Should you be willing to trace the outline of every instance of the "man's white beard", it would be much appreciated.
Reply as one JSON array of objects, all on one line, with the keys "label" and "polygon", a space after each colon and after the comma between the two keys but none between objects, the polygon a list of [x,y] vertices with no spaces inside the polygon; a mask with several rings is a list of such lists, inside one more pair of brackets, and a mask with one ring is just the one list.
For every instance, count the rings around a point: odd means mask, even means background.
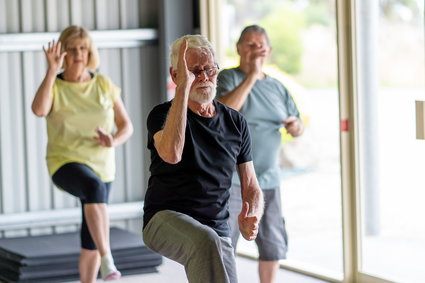
[{"label": "man's white beard", "polygon": [[191,100],[200,104],[206,104],[212,102],[216,95],[216,85],[212,83],[207,83],[205,84],[201,84],[197,85],[197,87],[206,86],[210,87],[207,89],[202,89],[194,88],[190,91],[189,96]]}]

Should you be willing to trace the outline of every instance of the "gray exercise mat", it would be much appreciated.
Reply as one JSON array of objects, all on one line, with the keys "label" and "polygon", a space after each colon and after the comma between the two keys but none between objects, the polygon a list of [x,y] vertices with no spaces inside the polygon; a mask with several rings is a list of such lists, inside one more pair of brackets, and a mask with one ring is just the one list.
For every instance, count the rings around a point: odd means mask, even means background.
[{"label": "gray exercise mat", "polygon": [[[78,279],[78,262],[80,246],[79,232],[51,235],[0,239],[0,277],[7,282],[33,282],[34,279],[38,282],[65,282],[66,279],[74,280]],[[162,257],[148,249],[144,244],[140,235],[117,228],[111,228],[111,248],[117,268],[124,274],[134,274],[152,272],[156,272],[156,267],[162,263]]]},{"label": "gray exercise mat", "polygon": [[[63,256],[74,258],[78,258],[80,245],[79,232],[50,235],[0,239],[0,258],[5,258],[14,261],[22,263],[32,260],[51,259],[51,262],[57,262],[63,260]],[[111,249],[114,254],[123,253],[125,254],[133,252],[137,253],[150,252],[145,246],[140,235],[135,234],[119,228],[111,228],[110,232],[111,244]]]}]

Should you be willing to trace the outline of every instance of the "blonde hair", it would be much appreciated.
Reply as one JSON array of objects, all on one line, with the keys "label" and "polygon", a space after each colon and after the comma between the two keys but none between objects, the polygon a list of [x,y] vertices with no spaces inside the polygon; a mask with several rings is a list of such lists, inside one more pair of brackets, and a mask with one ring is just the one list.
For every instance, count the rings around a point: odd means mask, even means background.
[{"label": "blonde hair", "polygon": [[[88,30],[80,26],[72,25],[63,30],[60,35],[59,40],[61,43],[61,50],[63,53],[66,49],[69,43],[78,40],[82,40],[87,42],[88,46],[88,50],[89,52],[88,56],[87,69],[94,70],[98,68],[100,63],[99,55],[98,51],[89,34]],[[66,68],[65,59],[62,68]]]},{"label": "blonde hair", "polygon": [[206,37],[202,35],[185,35],[181,37],[174,41],[170,47],[170,59],[173,70],[177,70],[177,65],[180,47],[184,40],[188,41],[187,42],[187,48],[192,48],[207,49],[213,56],[215,62],[215,53],[213,49],[213,47]]}]

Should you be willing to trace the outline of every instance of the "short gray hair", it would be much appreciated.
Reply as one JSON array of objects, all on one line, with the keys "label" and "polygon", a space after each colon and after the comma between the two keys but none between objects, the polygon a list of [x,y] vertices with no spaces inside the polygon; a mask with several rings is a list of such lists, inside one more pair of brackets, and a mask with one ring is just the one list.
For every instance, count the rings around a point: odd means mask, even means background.
[{"label": "short gray hair", "polygon": [[242,43],[243,39],[244,41],[244,36],[248,33],[257,33],[262,34],[265,36],[267,44],[270,46],[270,41],[267,33],[265,29],[260,26],[256,25],[249,25],[251,26],[246,26],[242,31],[237,43],[238,44]]},{"label": "short gray hair", "polygon": [[187,48],[192,48],[207,49],[213,56],[215,62],[215,53],[212,45],[205,36],[201,35],[197,34],[199,35],[185,35],[179,38],[172,43],[170,47],[170,59],[173,70],[177,70],[177,67],[179,52],[183,40],[187,40]]}]

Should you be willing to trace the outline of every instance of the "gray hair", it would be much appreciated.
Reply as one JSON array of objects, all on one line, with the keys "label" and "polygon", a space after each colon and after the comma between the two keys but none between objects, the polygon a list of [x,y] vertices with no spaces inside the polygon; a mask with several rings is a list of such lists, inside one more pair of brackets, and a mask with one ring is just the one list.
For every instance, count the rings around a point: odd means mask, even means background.
[{"label": "gray hair", "polygon": [[170,59],[173,70],[177,70],[177,66],[179,54],[180,47],[183,42],[183,40],[187,40],[187,48],[192,48],[207,49],[213,56],[215,62],[215,53],[213,49],[213,47],[206,37],[202,35],[185,35],[181,37],[174,41],[170,47]]},{"label": "gray hair", "polygon": [[242,31],[238,41],[237,44],[239,44],[242,42],[245,35],[245,34],[250,33],[250,32],[263,34],[265,36],[267,44],[270,46],[270,41],[267,33],[265,29],[260,26],[256,25],[249,25],[251,26],[246,26]]}]

